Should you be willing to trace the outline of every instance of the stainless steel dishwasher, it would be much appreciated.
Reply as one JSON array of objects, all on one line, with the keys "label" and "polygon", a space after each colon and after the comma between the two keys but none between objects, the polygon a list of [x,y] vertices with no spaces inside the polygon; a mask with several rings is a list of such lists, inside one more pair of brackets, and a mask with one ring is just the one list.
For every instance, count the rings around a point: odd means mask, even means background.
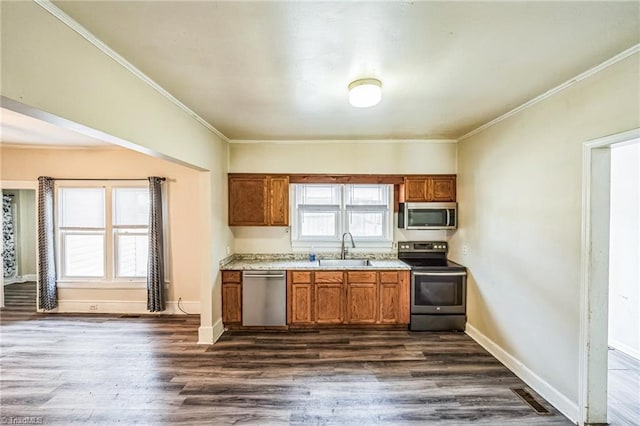
[{"label": "stainless steel dishwasher", "polygon": [[285,271],[266,271],[244,271],[242,283],[242,326],[282,326],[286,325],[286,276]]}]

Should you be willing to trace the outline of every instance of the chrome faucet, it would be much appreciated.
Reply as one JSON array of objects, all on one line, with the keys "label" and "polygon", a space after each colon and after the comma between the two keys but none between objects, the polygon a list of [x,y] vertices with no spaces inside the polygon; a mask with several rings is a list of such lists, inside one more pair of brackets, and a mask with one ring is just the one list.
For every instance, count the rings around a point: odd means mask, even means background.
[{"label": "chrome faucet", "polygon": [[352,234],[350,232],[346,232],[342,235],[341,252],[341,259],[345,259],[348,252],[348,247],[345,246],[345,236],[348,235],[350,236],[352,248],[355,248],[356,246],[354,242]]}]

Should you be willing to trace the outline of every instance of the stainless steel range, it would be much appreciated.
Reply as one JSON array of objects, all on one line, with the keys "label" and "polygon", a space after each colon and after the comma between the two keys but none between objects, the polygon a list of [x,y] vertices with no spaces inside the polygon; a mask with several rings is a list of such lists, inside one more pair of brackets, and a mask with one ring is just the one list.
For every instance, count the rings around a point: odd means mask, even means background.
[{"label": "stainless steel range", "polygon": [[399,242],[398,258],[411,266],[411,302],[410,329],[416,331],[464,331],[466,322],[466,268],[447,259],[448,242],[413,241],[413,242]]}]

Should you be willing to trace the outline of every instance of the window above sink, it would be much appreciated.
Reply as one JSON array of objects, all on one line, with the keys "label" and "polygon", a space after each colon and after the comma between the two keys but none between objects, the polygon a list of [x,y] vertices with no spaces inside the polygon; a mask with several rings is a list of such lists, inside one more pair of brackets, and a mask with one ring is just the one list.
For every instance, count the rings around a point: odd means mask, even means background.
[{"label": "window above sink", "polygon": [[321,251],[340,249],[342,233],[350,232],[355,240],[356,248],[372,248],[391,249],[393,237],[393,186],[384,184],[291,184],[291,238],[294,249],[301,250],[309,250],[312,246]]}]

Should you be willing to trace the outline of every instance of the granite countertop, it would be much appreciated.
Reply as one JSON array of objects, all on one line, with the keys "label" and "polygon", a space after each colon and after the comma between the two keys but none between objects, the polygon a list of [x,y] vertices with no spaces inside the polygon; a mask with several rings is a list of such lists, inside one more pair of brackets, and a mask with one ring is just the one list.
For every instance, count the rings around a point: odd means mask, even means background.
[{"label": "granite countertop", "polygon": [[286,255],[281,257],[276,255],[233,255],[223,261],[221,265],[221,270],[409,270],[410,268],[407,264],[395,258],[389,258],[385,256],[387,258],[375,258],[376,256],[361,255],[356,257],[369,259],[370,265],[364,266],[320,266],[318,261],[310,262],[306,257]]}]

